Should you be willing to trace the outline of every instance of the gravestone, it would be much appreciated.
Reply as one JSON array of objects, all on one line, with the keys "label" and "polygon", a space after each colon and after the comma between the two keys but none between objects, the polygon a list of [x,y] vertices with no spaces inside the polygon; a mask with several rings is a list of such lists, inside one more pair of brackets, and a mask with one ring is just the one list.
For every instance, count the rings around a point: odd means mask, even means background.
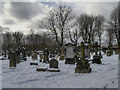
[{"label": "gravestone", "polygon": [[95,46],[95,55],[93,57],[92,63],[102,64],[100,63],[102,63],[101,60],[101,56],[98,55],[98,43],[96,41]]},{"label": "gravestone", "polygon": [[25,62],[27,60],[26,55],[26,50],[23,46],[21,50],[22,56],[22,58]]},{"label": "gravestone", "polygon": [[16,67],[16,62],[15,57],[15,53],[16,52],[12,51],[10,53],[10,64],[9,62],[10,66],[11,67]]},{"label": "gravestone", "polygon": [[42,62],[43,56],[40,52],[39,56],[40,58],[40,62]]},{"label": "gravestone", "polygon": [[52,72],[60,72],[60,70],[58,68],[58,61],[56,59],[52,58],[49,62],[49,69],[47,69],[47,71]]},{"label": "gravestone", "polygon": [[53,58],[53,60],[52,58],[49,62],[49,68],[58,68],[58,61],[57,60]]},{"label": "gravestone", "polygon": [[81,59],[77,61],[76,68],[75,69],[75,73],[90,73],[91,71],[90,65],[87,59],[85,59],[85,47],[83,42],[81,42]]},{"label": "gravestone", "polygon": [[18,49],[16,49],[15,54],[16,65],[18,63],[20,63],[20,58]]},{"label": "gravestone", "polygon": [[66,51],[65,60],[65,64],[75,64],[75,58],[74,60],[75,54],[74,50],[75,52],[75,45],[71,43],[69,43],[65,45],[66,47]]},{"label": "gravestone", "polygon": [[29,53],[28,51],[28,57],[32,56],[31,55],[30,51]]},{"label": "gravestone", "polygon": [[44,55],[43,63],[44,62],[46,63],[49,62],[49,57],[48,59],[49,53],[49,52],[47,48],[45,48],[43,53]]},{"label": "gravestone", "polygon": [[34,53],[32,57],[33,60],[37,60],[37,52],[38,51],[34,50]]},{"label": "gravestone", "polygon": [[103,47],[105,48],[102,48],[102,50],[104,53],[105,54],[106,54],[107,48]]}]

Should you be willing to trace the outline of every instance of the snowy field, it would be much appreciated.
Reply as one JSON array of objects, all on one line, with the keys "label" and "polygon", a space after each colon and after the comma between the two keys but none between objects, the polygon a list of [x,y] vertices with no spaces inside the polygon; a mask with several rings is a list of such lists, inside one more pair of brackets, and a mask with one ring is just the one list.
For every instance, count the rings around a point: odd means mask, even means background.
[{"label": "snowy field", "polygon": [[[31,58],[28,58],[28,61],[21,62],[21,63],[16,65],[18,66],[14,69],[10,69],[9,66],[9,60],[3,60],[5,61],[0,60],[0,65],[2,62],[2,88],[118,88],[118,55],[114,55],[110,57],[108,57],[105,55],[103,55],[102,64],[91,64],[92,72],[90,73],[82,74],[74,73],[75,71],[75,65],[66,65],[65,66],[64,61],[59,61],[59,69],[62,71],[58,72],[37,72],[36,69],[38,67],[49,67],[49,65],[47,64],[39,63],[39,65],[37,66],[30,66]],[[38,62],[37,59],[36,62]],[[1,75],[1,71],[0,74]],[[1,80],[1,77],[0,78]]]}]

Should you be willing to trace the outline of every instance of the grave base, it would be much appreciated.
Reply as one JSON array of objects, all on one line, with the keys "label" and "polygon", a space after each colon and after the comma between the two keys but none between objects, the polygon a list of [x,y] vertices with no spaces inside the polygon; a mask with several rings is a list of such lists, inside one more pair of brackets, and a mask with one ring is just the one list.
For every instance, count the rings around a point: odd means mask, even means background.
[{"label": "grave base", "polygon": [[48,69],[46,68],[37,68],[36,71],[40,71],[44,72]]},{"label": "grave base", "polygon": [[75,59],[73,58],[66,58],[65,63],[66,64],[75,64]]},{"label": "grave base", "polygon": [[75,69],[75,73],[90,73],[91,72],[91,68],[87,69],[83,68],[85,69],[80,68],[82,69],[76,68]]},{"label": "grave base", "polygon": [[38,65],[38,63],[32,62],[31,61],[30,65]]},{"label": "grave base", "polygon": [[64,60],[64,56],[60,56],[59,60]]},{"label": "grave base", "polygon": [[98,55],[94,55],[93,58],[92,64],[93,63],[101,64],[102,62],[101,61],[101,57]]},{"label": "grave base", "polygon": [[60,72],[60,70],[58,69],[49,69],[46,71],[53,72]]}]

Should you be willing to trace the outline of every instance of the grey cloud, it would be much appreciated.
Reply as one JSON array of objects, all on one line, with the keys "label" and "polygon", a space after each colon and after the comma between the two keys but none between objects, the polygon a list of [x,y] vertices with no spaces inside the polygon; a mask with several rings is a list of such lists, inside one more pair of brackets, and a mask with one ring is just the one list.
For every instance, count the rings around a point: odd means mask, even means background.
[{"label": "grey cloud", "polygon": [[7,25],[11,25],[15,24],[15,21],[11,19],[6,19],[8,20],[4,20],[3,23],[3,24]]},{"label": "grey cloud", "polygon": [[34,17],[40,13],[41,12],[41,8],[39,7],[38,3],[26,2],[12,2],[11,5],[12,8],[10,10],[12,15],[16,18],[22,20],[28,20]]}]

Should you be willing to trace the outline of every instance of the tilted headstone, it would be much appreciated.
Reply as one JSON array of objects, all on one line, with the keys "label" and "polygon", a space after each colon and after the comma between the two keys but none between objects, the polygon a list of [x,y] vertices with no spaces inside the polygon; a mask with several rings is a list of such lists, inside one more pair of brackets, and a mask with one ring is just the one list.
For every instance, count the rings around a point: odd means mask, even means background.
[{"label": "tilted headstone", "polygon": [[75,45],[71,43],[69,43],[65,45],[66,47],[66,52],[65,59],[66,57],[65,61],[65,64],[75,64],[75,58],[74,60],[75,54]]},{"label": "tilted headstone", "polygon": [[45,48],[43,53],[44,55],[43,63],[44,61],[45,63],[49,61],[49,57],[47,56],[49,56],[49,52],[47,48]]},{"label": "tilted headstone", "polygon": [[90,73],[91,71],[90,65],[87,59],[85,59],[85,47],[83,42],[81,42],[81,59],[77,61],[76,68],[75,69],[75,73]]},{"label": "tilted headstone", "polygon": [[15,57],[15,53],[16,52],[12,51],[10,53],[10,64],[9,62],[10,66],[11,67],[16,67],[16,62]]},{"label": "tilted headstone", "polygon": [[101,56],[98,55],[98,43],[96,41],[95,46],[95,55],[93,57],[92,63],[102,64],[100,63],[102,63],[101,60]]}]

